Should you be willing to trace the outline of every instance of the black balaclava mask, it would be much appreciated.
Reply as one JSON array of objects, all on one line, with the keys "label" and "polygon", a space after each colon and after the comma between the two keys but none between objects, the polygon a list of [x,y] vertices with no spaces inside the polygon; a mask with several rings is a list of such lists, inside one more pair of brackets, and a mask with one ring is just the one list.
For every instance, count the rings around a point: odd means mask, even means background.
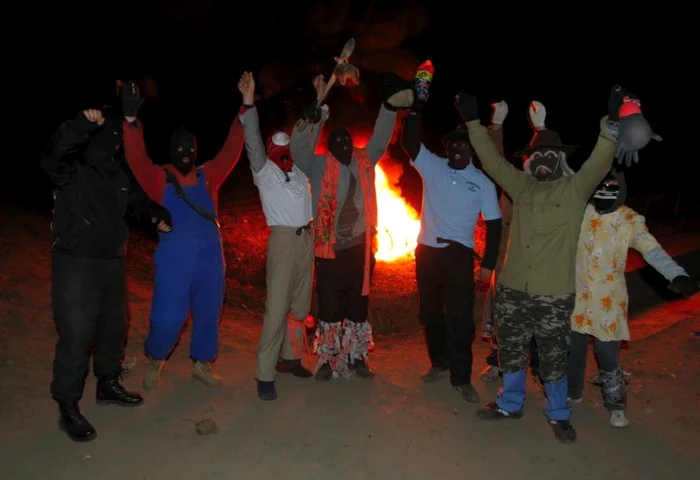
[{"label": "black balaclava mask", "polygon": [[330,134],[328,140],[328,149],[340,163],[346,166],[349,165],[352,159],[353,148],[352,139],[349,131],[344,127],[338,125]]},{"label": "black balaclava mask", "polygon": [[613,169],[606,177],[597,188],[593,196],[591,197],[590,202],[599,214],[605,214],[613,212],[623,205],[626,200],[626,195],[627,191],[624,173]]},{"label": "black balaclava mask", "polygon": [[195,164],[197,152],[195,137],[182,126],[174,131],[171,141],[170,156],[172,165],[185,177],[191,171]]},{"label": "black balaclava mask", "polygon": [[530,172],[533,177],[539,181],[551,181],[560,179],[563,175],[562,161],[565,157],[565,153],[559,150],[537,150],[527,159],[525,168]]},{"label": "black balaclava mask", "polygon": [[109,107],[104,107],[102,111],[105,121],[103,125],[91,135],[87,146],[83,154],[87,162],[98,168],[109,169],[121,167],[122,141],[123,137],[122,124],[118,113]]}]

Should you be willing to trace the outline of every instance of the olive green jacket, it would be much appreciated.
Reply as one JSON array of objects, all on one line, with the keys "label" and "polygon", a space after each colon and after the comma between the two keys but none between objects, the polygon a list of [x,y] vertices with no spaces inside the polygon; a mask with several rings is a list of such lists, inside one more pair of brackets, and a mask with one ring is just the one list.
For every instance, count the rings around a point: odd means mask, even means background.
[{"label": "olive green jacket", "polygon": [[513,212],[509,242],[504,269],[498,283],[505,287],[538,295],[562,295],[575,293],[575,262],[578,239],[585,206],[598,185],[611,168],[617,146],[617,142],[606,126],[607,116],[601,120],[601,133],[590,157],[576,174],[553,181],[538,181],[529,174],[514,167],[498,152],[487,131],[478,120],[467,123],[471,143],[487,174],[503,188],[513,201]]}]

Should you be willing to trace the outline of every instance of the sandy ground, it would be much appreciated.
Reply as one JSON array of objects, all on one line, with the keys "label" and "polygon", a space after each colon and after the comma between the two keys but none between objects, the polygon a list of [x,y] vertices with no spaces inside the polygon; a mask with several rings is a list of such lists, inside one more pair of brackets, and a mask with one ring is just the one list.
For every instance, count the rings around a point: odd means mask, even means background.
[{"label": "sandy ground", "polygon": [[[621,353],[626,369],[633,373],[629,388],[630,428],[619,430],[609,428],[597,388],[588,384],[584,403],[576,406],[574,420],[580,439],[574,447],[557,443],[542,416],[543,398],[531,384],[524,419],[489,425],[475,418],[476,406],[464,403],[447,382],[426,386],[417,377],[428,366],[423,343],[418,333],[379,336],[372,361],[377,375],[372,381],[349,380],[322,384],[283,376],[278,379],[279,400],[263,404],[255,395],[254,364],[260,317],[252,308],[228,301],[222,322],[220,358],[216,365],[227,381],[223,389],[211,390],[191,380],[188,355],[189,328],[165,370],[162,385],[140,408],[99,407],[94,404],[94,380],[89,377],[82,407],[100,432],[96,441],[77,445],[57,429],[57,409],[48,392],[55,335],[49,307],[49,235],[46,217],[0,206],[0,476],[4,480],[88,478],[109,479],[344,479],[579,479],[697,479],[700,434],[700,338],[690,335],[700,328],[700,313],[688,313],[676,324],[633,344]],[[151,269],[148,245],[135,248],[130,265],[132,326],[127,355],[139,360],[147,328]],[[205,436],[197,435],[193,423],[208,418],[217,423],[220,432]],[[391,283],[399,268],[379,264],[377,273],[379,282]],[[144,365],[139,361],[124,383],[138,390]],[[477,340],[475,347],[475,377],[481,367],[488,346]],[[498,385],[476,381],[484,401],[494,397]],[[408,311],[415,300],[402,290],[396,302]],[[385,293],[382,308],[385,313],[392,308]]]}]

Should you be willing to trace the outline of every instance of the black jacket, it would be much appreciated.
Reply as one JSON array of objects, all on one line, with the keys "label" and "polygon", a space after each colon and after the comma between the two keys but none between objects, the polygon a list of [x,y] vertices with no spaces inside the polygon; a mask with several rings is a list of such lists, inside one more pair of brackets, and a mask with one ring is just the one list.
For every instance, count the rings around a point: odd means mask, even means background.
[{"label": "black jacket", "polygon": [[[55,236],[53,247],[54,251],[81,257],[107,259],[125,256],[128,231],[126,216],[142,219],[155,214],[156,209],[135,181],[121,155],[107,161],[97,161],[89,154],[91,143],[87,125],[79,115],[76,119],[62,124],[43,153],[40,166],[48,175],[53,185],[54,208],[51,226]],[[121,133],[120,126],[109,134],[119,135],[119,143]]]}]

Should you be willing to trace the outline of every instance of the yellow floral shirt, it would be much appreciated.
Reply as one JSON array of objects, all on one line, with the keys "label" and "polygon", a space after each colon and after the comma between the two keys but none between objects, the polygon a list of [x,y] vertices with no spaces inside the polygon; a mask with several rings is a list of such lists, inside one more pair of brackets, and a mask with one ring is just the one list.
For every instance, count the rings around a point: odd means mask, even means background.
[{"label": "yellow floral shirt", "polygon": [[625,205],[611,213],[601,215],[589,204],[585,211],[578,244],[576,263],[576,301],[572,319],[572,331],[591,335],[602,341],[630,340],[628,324],[628,296],[624,272],[629,248],[633,248],[643,254],[660,246],[656,239],[649,233],[643,217]]}]

